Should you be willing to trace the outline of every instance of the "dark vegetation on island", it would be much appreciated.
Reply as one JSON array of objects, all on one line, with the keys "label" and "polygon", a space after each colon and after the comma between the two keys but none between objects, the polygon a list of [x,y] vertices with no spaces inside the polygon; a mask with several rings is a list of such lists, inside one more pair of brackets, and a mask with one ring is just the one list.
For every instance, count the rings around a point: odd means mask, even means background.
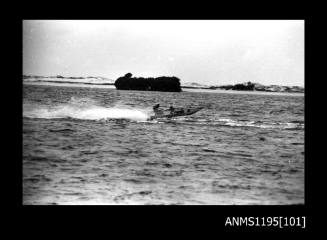
[{"label": "dark vegetation on island", "polygon": [[117,89],[120,90],[134,90],[155,91],[176,92],[180,92],[182,91],[180,83],[180,79],[176,77],[168,77],[164,76],[155,78],[151,77],[147,78],[139,77],[132,77],[132,73],[127,73],[126,75],[117,79],[114,84]]}]

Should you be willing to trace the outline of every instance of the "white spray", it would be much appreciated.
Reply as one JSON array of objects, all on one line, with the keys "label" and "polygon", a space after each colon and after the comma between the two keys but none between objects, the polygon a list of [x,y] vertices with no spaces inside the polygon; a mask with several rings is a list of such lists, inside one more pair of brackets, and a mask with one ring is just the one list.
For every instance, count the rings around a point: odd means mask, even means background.
[{"label": "white spray", "polygon": [[153,113],[152,108],[137,108],[128,106],[121,104],[110,107],[97,106],[94,100],[82,99],[78,99],[72,98],[70,102],[66,104],[59,105],[51,107],[49,106],[36,106],[24,104],[23,109],[23,116],[31,118],[44,118],[48,119],[63,118],[70,118],[86,120],[93,120],[116,119],[127,119],[135,121],[146,121]]}]

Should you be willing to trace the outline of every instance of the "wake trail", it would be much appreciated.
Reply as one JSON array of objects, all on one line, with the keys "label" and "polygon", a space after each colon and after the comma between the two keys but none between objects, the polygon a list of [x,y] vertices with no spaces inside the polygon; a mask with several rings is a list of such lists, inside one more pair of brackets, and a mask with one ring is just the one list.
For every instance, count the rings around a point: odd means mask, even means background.
[{"label": "wake trail", "polygon": [[29,118],[57,119],[64,118],[70,118],[84,120],[96,120],[119,119],[126,119],[134,121],[145,121],[150,118],[153,113],[152,108],[141,108],[125,106],[121,104],[110,107],[98,106],[94,101],[86,99],[77,99],[73,98],[67,103],[54,106],[45,106],[26,104],[23,105],[23,116]]}]

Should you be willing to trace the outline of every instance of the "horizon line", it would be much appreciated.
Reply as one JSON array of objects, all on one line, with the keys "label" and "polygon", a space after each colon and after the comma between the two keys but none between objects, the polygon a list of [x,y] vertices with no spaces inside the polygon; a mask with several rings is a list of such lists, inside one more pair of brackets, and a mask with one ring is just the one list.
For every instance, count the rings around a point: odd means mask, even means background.
[{"label": "horizon line", "polygon": [[[185,83],[189,83],[190,84],[195,83],[200,85],[209,86],[215,86],[232,85],[241,84],[249,82],[251,83],[258,84],[265,86],[279,86],[300,87],[304,88],[305,87],[304,85],[306,84],[300,85],[282,85],[271,83],[267,85],[263,84],[259,82],[245,81],[237,83],[224,83],[217,85],[219,84],[206,84],[194,82],[186,82],[181,79],[179,79]],[[90,76],[92,75],[84,76],[64,76],[60,74],[44,76],[45,75],[29,74],[22,74],[22,76],[26,76],[43,77],[57,77],[59,76],[63,78],[93,78],[91,77],[98,78],[105,78],[114,81],[118,80],[107,77],[101,76]]]}]

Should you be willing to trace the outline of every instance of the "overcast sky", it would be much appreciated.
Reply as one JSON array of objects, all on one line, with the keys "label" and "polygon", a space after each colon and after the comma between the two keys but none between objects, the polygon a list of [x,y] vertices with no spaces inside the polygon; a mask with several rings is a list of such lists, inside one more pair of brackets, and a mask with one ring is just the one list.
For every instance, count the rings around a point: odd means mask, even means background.
[{"label": "overcast sky", "polygon": [[115,79],[129,72],[136,76],[150,77],[165,76],[177,76],[184,82],[194,82],[211,85],[232,84],[250,81],[265,84],[294,85],[304,86],[304,21],[298,20],[273,21],[263,20],[258,21],[248,20],[215,20],[211,21],[203,20],[108,20],[104,21],[92,20],[88,21],[84,20],[71,21],[63,20],[24,20],[23,25],[23,74],[50,76],[51,75],[76,76],[99,76]]}]

